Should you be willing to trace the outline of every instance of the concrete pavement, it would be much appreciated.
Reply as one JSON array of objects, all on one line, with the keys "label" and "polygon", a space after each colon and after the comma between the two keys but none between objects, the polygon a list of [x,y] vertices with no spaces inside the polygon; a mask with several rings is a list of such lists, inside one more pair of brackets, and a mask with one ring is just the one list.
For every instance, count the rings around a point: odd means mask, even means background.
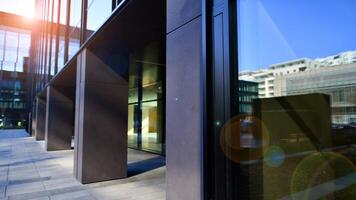
[{"label": "concrete pavement", "polygon": [[91,184],[83,185],[73,178],[73,150],[66,151],[48,152],[43,149],[43,142],[35,141],[34,137],[29,137],[25,131],[21,130],[0,130],[0,200],[50,200],[129,200],[161,200],[165,199],[165,173],[164,158],[156,155],[129,149],[128,158],[129,178]]}]

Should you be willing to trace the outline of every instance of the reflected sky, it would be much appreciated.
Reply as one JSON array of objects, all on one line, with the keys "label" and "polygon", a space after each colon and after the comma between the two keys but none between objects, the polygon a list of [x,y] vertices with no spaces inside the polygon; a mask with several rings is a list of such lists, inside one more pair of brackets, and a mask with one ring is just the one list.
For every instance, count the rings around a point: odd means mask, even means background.
[{"label": "reflected sky", "polygon": [[356,1],[352,0],[290,0],[286,1],[276,0],[240,0],[238,5],[239,33],[239,51],[240,71],[253,70],[261,68],[265,68],[272,64],[304,57],[316,58],[323,57],[339,53],[344,51],[356,49],[356,41],[354,37],[356,33],[354,26],[356,22],[356,17],[354,10],[356,5]]}]

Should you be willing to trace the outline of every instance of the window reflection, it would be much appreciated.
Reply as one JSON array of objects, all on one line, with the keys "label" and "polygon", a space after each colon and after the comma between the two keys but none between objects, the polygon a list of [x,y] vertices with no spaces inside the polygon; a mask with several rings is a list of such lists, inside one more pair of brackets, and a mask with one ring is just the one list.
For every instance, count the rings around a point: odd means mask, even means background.
[{"label": "window reflection", "polygon": [[[356,31],[351,28],[345,28],[345,24],[355,24],[356,18],[353,9],[356,5],[355,1],[327,1],[237,0],[238,25],[238,97],[240,114],[224,125],[221,138],[221,146],[226,156],[241,167],[240,177],[244,177],[246,187],[241,195],[249,199],[353,199],[356,194],[355,176],[356,150],[356,117],[355,112],[356,92],[356,44],[354,37]],[[334,10],[330,17],[328,10]]]},{"label": "window reflection", "polygon": [[112,10],[112,0],[88,0],[87,17],[87,37],[90,37],[104,22],[110,15]]},{"label": "window reflection", "polygon": [[65,38],[62,36],[60,36],[59,39],[59,43],[58,58],[58,71],[59,71],[64,67],[65,61],[65,55],[64,50],[65,52]]},{"label": "window reflection", "polygon": [[82,0],[71,0],[70,19],[69,34],[69,40],[68,53],[69,61],[71,57],[72,58],[75,53],[79,50],[80,44],[81,21],[81,14]]}]

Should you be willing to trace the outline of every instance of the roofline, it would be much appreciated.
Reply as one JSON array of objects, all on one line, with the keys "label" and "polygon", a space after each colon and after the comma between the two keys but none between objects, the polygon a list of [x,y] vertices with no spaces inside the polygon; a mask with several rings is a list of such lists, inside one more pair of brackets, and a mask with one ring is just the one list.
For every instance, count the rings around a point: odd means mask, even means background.
[{"label": "roofline", "polygon": [[296,62],[299,61],[301,61],[312,60],[312,59],[305,57],[303,58],[301,58],[292,60],[279,63],[271,65],[270,65],[269,69],[274,69],[272,68],[280,65],[283,65]]}]

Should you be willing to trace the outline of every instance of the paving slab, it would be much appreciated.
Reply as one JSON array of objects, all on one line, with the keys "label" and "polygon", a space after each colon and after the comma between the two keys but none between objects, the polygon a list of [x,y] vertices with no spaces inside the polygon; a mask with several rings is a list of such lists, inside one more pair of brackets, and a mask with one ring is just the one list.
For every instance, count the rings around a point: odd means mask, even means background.
[{"label": "paving slab", "polygon": [[165,173],[164,158],[155,154],[129,149],[128,154],[129,177],[124,179],[88,184],[84,185],[77,181],[73,176],[73,150],[49,152],[44,151],[44,141],[37,141],[22,130],[0,130],[0,200],[144,200],[165,200]]}]

